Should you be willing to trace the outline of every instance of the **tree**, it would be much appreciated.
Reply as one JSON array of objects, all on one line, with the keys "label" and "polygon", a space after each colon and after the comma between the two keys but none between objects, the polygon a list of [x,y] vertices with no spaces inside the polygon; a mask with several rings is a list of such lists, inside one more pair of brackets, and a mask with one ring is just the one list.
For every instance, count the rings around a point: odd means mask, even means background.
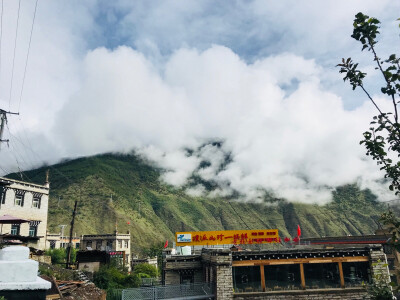
[{"label": "tree", "polygon": [[[384,111],[382,105],[374,99],[364,86],[363,81],[367,74],[358,69],[358,63],[354,63],[351,58],[342,59],[342,63],[337,65],[340,69],[340,73],[344,73],[343,81],[348,81],[354,90],[357,88],[361,88],[378,112],[370,123],[369,129],[363,133],[364,139],[359,142],[366,147],[366,154],[374,159],[385,173],[384,177],[390,181],[389,189],[395,192],[396,195],[400,193],[400,129],[398,109],[400,90],[400,60],[395,54],[391,54],[386,60],[378,56],[376,49],[380,21],[375,18],[367,16],[360,12],[355,17],[353,25],[353,34],[350,36],[362,44],[361,52],[366,49],[371,53],[376,66],[376,70],[382,74],[384,84],[381,88],[382,94],[388,96],[392,105],[390,110]],[[392,292],[387,282],[386,274],[380,273],[374,275],[374,279],[373,283],[368,285],[368,289],[372,299],[392,299]],[[390,243],[396,251],[400,251],[400,222],[390,211],[381,215],[381,220],[388,228],[392,235]]]},{"label": "tree", "polygon": [[374,99],[364,86],[363,81],[367,74],[358,69],[358,63],[354,63],[351,58],[346,59],[342,58],[342,63],[337,65],[340,67],[340,73],[344,73],[343,81],[348,81],[354,90],[360,87],[375,107],[378,113],[373,119],[368,130],[363,133],[364,139],[359,142],[366,146],[366,154],[374,159],[380,167],[385,172],[385,176],[390,182],[389,189],[395,192],[396,195],[400,193],[400,128],[398,111],[398,107],[400,92],[400,59],[394,54],[390,55],[386,60],[379,57],[376,51],[377,38],[379,34],[379,27],[380,21],[375,18],[367,16],[360,12],[355,17],[353,25],[353,34],[350,36],[362,44],[362,51],[366,49],[372,53],[373,59],[376,65],[376,70],[382,74],[384,83],[381,89],[382,93],[391,99],[392,107],[390,111],[384,111],[381,104]]}]

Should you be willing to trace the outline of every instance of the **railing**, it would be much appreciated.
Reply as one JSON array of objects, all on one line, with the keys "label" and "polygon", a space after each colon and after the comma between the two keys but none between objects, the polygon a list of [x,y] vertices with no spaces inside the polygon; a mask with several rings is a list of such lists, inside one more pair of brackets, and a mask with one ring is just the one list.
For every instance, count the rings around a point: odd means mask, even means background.
[{"label": "railing", "polygon": [[197,283],[193,284],[186,284],[176,285],[162,286],[146,287],[130,289],[126,289],[122,291],[122,300],[128,300],[139,299],[143,300],[174,299],[214,299],[213,285],[209,283]]}]

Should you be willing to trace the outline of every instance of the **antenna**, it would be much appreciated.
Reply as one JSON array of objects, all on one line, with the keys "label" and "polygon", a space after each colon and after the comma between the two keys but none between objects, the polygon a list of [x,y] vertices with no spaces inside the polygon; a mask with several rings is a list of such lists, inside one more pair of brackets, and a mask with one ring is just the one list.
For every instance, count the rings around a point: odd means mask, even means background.
[{"label": "antenna", "polygon": [[4,127],[6,123],[7,125],[7,114],[10,114],[19,115],[19,113],[15,113],[7,111],[0,109],[0,146],[1,148],[1,143],[4,142],[8,143],[10,141],[7,139],[3,139]]}]

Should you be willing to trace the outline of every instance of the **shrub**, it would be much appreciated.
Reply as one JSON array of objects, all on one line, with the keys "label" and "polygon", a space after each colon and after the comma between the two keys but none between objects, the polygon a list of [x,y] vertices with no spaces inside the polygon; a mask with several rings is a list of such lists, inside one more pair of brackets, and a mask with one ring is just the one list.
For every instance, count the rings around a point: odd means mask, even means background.
[{"label": "shrub", "polygon": [[99,271],[94,273],[93,281],[97,287],[107,290],[112,289],[131,288],[135,287],[139,287],[140,283],[139,277],[135,274],[130,275],[126,272],[122,270],[122,271],[115,266],[111,264],[100,267]]},{"label": "shrub", "polygon": [[155,278],[158,276],[158,272],[157,268],[153,265],[142,263],[143,264],[139,264],[134,267],[133,273],[137,275],[141,278]]}]

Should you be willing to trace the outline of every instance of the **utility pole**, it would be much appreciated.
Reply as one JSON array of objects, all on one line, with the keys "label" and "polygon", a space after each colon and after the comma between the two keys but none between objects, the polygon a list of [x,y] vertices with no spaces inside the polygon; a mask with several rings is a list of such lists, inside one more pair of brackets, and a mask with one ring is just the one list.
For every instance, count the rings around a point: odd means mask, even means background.
[{"label": "utility pole", "polygon": [[7,123],[7,114],[10,114],[19,115],[19,113],[8,112],[4,110],[0,109],[0,146],[1,148],[1,143],[4,142],[8,143],[10,141],[7,139],[3,139],[4,127]]},{"label": "utility pole", "polygon": [[66,266],[68,269],[71,263],[71,252],[72,240],[73,230],[76,213],[77,206],[78,200],[76,199],[74,204],[74,208],[72,216],[70,231],[69,244],[68,243],[67,254],[67,264]]},{"label": "utility pole", "polygon": [[68,225],[59,225],[60,228],[61,226],[61,234],[60,249],[61,247],[61,243],[63,242],[64,234],[64,228]]}]

